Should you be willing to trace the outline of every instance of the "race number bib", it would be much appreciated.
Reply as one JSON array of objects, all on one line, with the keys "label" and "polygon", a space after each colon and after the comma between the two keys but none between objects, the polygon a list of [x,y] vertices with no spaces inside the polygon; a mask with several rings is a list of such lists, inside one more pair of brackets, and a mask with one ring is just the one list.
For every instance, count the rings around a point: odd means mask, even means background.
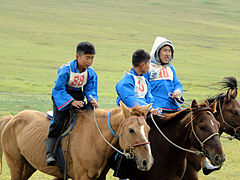
[{"label": "race number bib", "polygon": [[156,65],[158,64],[151,63],[149,69],[150,76],[149,81],[160,80],[164,79],[169,80],[173,80],[173,74],[172,70],[169,66],[165,67],[161,65]]},{"label": "race number bib", "polygon": [[145,96],[147,92],[147,84],[145,78],[146,77],[140,76],[134,76],[135,84],[134,90],[135,94],[138,98],[145,98]]},{"label": "race number bib", "polygon": [[87,82],[87,70],[81,73],[74,73],[70,71],[70,78],[67,84],[68,84],[68,86],[75,88],[80,88],[84,86]]}]

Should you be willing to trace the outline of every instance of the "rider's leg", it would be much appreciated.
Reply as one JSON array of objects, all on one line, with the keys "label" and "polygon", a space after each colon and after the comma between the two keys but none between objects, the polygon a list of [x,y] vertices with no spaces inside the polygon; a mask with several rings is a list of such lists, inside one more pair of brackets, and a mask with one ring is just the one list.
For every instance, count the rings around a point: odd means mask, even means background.
[{"label": "rider's leg", "polygon": [[67,108],[63,111],[59,111],[56,106],[53,99],[53,116],[52,120],[50,124],[48,137],[45,141],[46,147],[46,156],[47,160],[46,161],[48,166],[53,166],[56,164],[55,153],[56,148],[55,148],[58,137],[61,135],[64,124],[65,119],[67,114],[68,114],[69,108]]}]

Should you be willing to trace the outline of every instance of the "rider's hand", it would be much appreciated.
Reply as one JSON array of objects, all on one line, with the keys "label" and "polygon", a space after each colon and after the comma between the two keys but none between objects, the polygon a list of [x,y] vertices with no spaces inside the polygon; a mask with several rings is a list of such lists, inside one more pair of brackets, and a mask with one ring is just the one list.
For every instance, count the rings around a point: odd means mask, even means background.
[{"label": "rider's hand", "polygon": [[159,111],[157,109],[153,109],[153,107],[150,111],[150,113],[152,113],[154,115],[159,115]]},{"label": "rider's hand", "polygon": [[79,101],[75,100],[73,101],[72,101],[71,105],[77,108],[80,108],[84,106],[84,102],[83,101]]},{"label": "rider's hand", "polygon": [[98,108],[98,104],[96,100],[94,99],[93,99],[89,101],[92,105],[93,107]]},{"label": "rider's hand", "polygon": [[178,99],[179,100],[180,99],[182,95],[180,90],[178,88],[177,91],[176,89],[172,95],[172,99]]}]

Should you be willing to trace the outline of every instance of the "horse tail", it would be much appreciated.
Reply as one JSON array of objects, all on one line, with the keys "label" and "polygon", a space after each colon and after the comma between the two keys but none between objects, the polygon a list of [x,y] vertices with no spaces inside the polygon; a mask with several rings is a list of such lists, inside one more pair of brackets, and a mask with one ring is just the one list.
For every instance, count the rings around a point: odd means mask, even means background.
[{"label": "horse tail", "polygon": [[1,140],[1,135],[2,131],[6,125],[11,119],[13,116],[11,115],[6,115],[0,118],[0,175],[2,172],[2,153],[3,155]]}]

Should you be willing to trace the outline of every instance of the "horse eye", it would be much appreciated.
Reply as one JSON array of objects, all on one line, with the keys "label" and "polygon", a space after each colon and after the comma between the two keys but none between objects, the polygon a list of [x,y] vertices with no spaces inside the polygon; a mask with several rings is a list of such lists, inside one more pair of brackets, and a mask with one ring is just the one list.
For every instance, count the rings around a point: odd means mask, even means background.
[{"label": "horse eye", "polygon": [[200,130],[204,131],[206,129],[204,127],[200,127]]},{"label": "horse eye", "polygon": [[129,127],[129,132],[130,134],[134,134],[135,133],[134,129],[130,128]]},{"label": "horse eye", "polygon": [[238,112],[236,111],[232,111],[232,113],[234,116],[238,116]]}]

